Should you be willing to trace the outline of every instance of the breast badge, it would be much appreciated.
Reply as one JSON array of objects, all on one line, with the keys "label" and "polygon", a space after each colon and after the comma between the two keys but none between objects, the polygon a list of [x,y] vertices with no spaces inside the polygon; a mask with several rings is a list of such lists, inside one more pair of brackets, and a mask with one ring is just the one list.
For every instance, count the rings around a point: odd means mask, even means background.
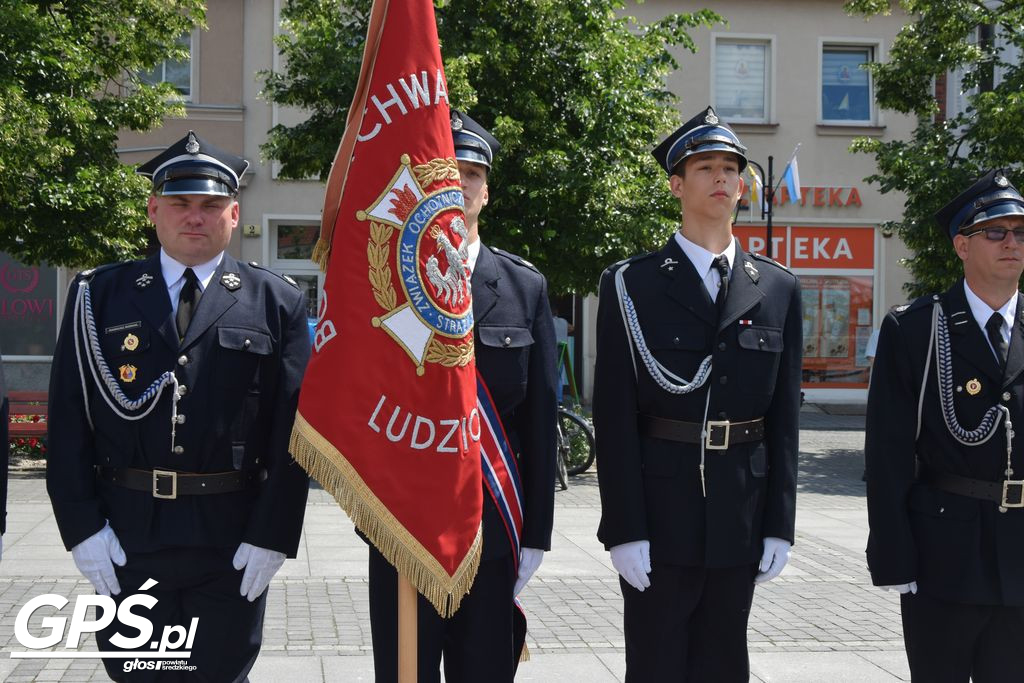
[{"label": "breast badge", "polygon": [[121,382],[130,383],[136,380],[137,366],[126,364],[119,367]]},{"label": "breast badge", "polygon": [[982,390],[982,386],[980,382],[977,378],[972,378],[966,382],[965,386],[966,390],[969,395],[974,396],[978,394]]},{"label": "breast badge", "polygon": [[[384,312],[371,320],[372,325],[383,330],[403,348],[416,365],[417,374],[423,375],[425,363],[439,363],[446,367],[464,366],[473,359],[472,328],[473,324],[468,267],[466,263],[468,245],[461,190],[449,182],[459,178],[455,159],[436,158],[413,168],[409,155],[402,155],[398,171],[376,201],[364,211],[357,211],[357,220],[369,222],[368,259],[369,277],[374,299]],[[397,274],[400,290],[395,287],[393,273]]]},{"label": "breast badge", "polygon": [[139,345],[139,339],[136,335],[129,333],[124,339],[122,343],[122,350],[133,351],[137,349]]}]

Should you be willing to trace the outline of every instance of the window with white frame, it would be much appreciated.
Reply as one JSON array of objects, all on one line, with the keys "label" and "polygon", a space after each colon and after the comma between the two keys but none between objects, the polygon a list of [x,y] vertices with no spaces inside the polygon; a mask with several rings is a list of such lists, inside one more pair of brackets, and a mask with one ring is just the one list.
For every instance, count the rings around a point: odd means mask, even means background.
[{"label": "window with white frame", "polygon": [[159,63],[151,70],[140,74],[140,78],[144,83],[155,84],[166,82],[170,84],[187,100],[191,98],[192,92],[192,61],[191,56],[194,52],[192,48],[192,32],[187,32],[178,37],[177,44],[188,49],[189,57],[181,60],[168,59]]},{"label": "window with white frame", "polygon": [[821,89],[820,110],[822,123],[857,125],[874,125],[876,121],[875,115],[873,85],[870,72],[861,66],[876,61],[879,49],[878,45],[853,44],[823,42],[821,48],[821,72],[820,77]]},{"label": "window with white frame", "polygon": [[768,123],[771,117],[771,74],[772,44],[770,39],[725,37],[716,36],[714,46],[713,71],[714,105],[719,116],[733,122]]},{"label": "window with white frame", "polygon": [[323,274],[316,263],[312,261],[313,249],[319,237],[320,225],[319,221],[303,219],[275,219],[270,222],[270,251],[271,266],[274,270],[295,280],[308,299],[308,317],[316,319],[320,295],[323,285]]}]

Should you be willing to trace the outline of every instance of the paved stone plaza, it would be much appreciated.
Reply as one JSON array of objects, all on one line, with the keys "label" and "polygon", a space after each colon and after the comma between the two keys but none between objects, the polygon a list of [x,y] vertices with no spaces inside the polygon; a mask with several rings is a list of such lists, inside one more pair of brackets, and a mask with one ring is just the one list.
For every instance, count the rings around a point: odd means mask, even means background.
[{"label": "paved stone plaza", "polygon": [[[867,529],[862,471],[863,416],[828,415],[809,407],[801,415],[801,458],[796,543],[792,560],[780,578],[756,590],[749,631],[753,680],[801,683],[910,680],[903,653],[897,596],[870,586],[864,558]],[[344,514],[323,490],[311,490],[299,558],[288,562],[271,585],[263,651],[250,677],[251,681],[373,681],[368,611],[366,551]],[[569,490],[557,493],[553,550],[521,596],[529,619],[528,643],[533,658],[521,666],[517,681],[621,681],[624,675],[623,638],[618,580],[595,535],[600,512],[596,474],[590,473],[573,478]],[[107,681],[98,660],[8,659],[7,651],[24,649],[13,636],[17,611],[30,598],[50,592],[70,597],[92,592],[61,545],[39,471],[12,475],[3,560],[0,567],[0,678],[9,681]]]}]

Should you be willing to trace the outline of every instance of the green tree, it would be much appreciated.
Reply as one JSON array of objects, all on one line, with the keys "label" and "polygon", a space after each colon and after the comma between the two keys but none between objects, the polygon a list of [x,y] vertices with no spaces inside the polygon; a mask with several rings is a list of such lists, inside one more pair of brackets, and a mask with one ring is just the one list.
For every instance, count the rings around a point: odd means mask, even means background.
[{"label": "green tree", "polygon": [[146,243],[145,201],[149,184],[117,159],[116,148],[118,129],[146,130],[160,124],[164,116],[184,114],[172,86],[141,83],[139,76],[166,58],[187,58],[187,50],[175,43],[178,36],[206,18],[203,0],[67,0],[6,0],[0,13],[0,249],[25,262],[78,266],[134,257]]},{"label": "green tree", "polygon": [[[874,154],[879,171],[865,179],[878,184],[882,192],[901,191],[907,196],[903,217],[884,226],[898,233],[915,255],[907,263],[914,281],[907,289],[912,296],[947,289],[962,273],[961,263],[950,246],[947,234],[934,222],[933,214],[986,170],[1001,167],[1019,184],[1023,181],[1024,135],[1024,70],[1020,62],[1008,55],[1024,53],[1024,0],[989,3],[972,0],[901,0],[898,6],[917,19],[903,28],[891,46],[889,62],[871,65],[878,105],[918,117],[911,139],[884,142],[876,139],[858,139],[852,149]],[[942,120],[932,83],[952,70],[961,70],[968,105],[963,113]],[[845,3],[847,11],[869,16],[891,12],[890,0],[856,0]]]},{"label": "green tree", "polygon": [[[465,110],[495,134],[503,146],[490,178],[491,200],[480,221],[485,240],[532,260],[547,276],[554,292],[593,291],[603,268],[617,260],[660,245],[678,222],[679,204],[667,191],[665,176],[649,153],[655,143],[680,123],[674,96],[665,90],[665,76],[679,66],[668,48],[697,49],[686,31],[723,21],[709,10],[673,15],[647,25],[621,14],[626,4],[620,0],[448,0],[434,3],[452,106]],[[264,74],[266,99],[310,112],[309,120],[293,127],[275,126],[262,152],[282,163],[282,175],[297,178],[328,174],[356,84],[370,4],[369,0],[347,0],[339,13],[337,0],[289,0],[282,9],[284,34],[277,40],[286,65],[283,71]]]}]

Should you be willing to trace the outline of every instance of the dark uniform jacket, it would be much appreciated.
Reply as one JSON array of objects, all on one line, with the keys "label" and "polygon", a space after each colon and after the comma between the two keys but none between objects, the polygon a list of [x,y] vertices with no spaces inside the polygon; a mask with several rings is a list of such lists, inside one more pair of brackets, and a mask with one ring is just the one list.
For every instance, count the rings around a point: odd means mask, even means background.
[{"label": "dark uniform jacket", "polygon": [[[537,270],[518,257],[482,244],[471,280],[472,287],[476,365],[484,379],[500,415],[513,452],[517,454],[524,499],[524,524],[521,546],[549,550],[553,521],[554,483],[556,448],[556,348],[552,317],[547,297],[546,280]],[[483,554],[486,559],[510,553],[508,537],[490,495],[485,490]]]},{"label": "dark uniform jacket", "polygon": [[1024,478],[1024,316],[1024,297],[1019,296],[1005,375],[969,307],[962,279],[944,294],[924,297],[888,313],[882,325],[868,400],[866,448],[870,534],[866,553],[874,585],[895,585],[916,581],[922,594],[961,603],[1024,606],[1024,509],[1012,509],[1000,514],[996,503],[952,494],[916,480],[915,459],[931,469],[968,478],[1001,482],[1006,465],[1006,438],[1002,422],[986,444],[963,446],[948,432],[940,407],[933,354],[925,387],[920,437],[916,439],[918,403],[932,324],[933,301],[941,301],[948,323],[952,363],[952,396],[958,423],[970,431],[977,427],[987,410],[1000,403],[1007,406],[1018,436],[1013,442],[1013,479]]},{"label": "dark uniform jacket", "polygon": [[[698,273],[673,237],[663,249],[613,266],[602,275],[597,330],[594,408],[602,513],[598,536],[606,547],[649,539],[652,561],[687,566],[729,567],[758,561],[764,536],[793,541],[798,444],[798,421],[802,342],[802,320],[799,282],[793,274],[770,259],[745,253],[737,246],[726,304],[721,319]],[[701,424],[709,389],[708,420],[746,421],[764,416],[766,429],[764,441],[733,444],[726,450],[706,450],[706,497],[702,496],[699,471],[700,445],[645,436],[637,422],[641,414]],[[678,376],[690,380],[707,354],[713,355],[712,373],[704,386],[686,395],[674,395],[657,386],[637,354],[634,366],[615,288],[615,271],[629,263],[623,276],[644,336],[654,358]]]},{"label": "dark uniform jacket", "polygon": [[6,533],[6,506],[8,486],[9,442],[9,404],[6,390],[2,363],[0,363],[0,535]]},{"label": "dark uniform jacket", "polygon": [[[145,552],[176,546],[205,546],[232,549],[243,541],[294,556],[298,546],[308,486],[307,474],[289,457],[288,444],[303,373],[310,353],[305,296],[278,275],[226,255],[202,295],[184,340],[180,345],[158,255],[142,261],[107,266],[79,275],[72,284],[52,367],[47,485],[62,539],[69,549],[110,523],[126,551]],[[90,282],[92,310],[102,356],[127,397],[134,400],[162,373],[172,369],[183,389],[177,412],[185,418],[175,429],[180,453],[171,453],[171,386],[166,387],[153,411],[138,421],[123,420],[108,406],[88,369],[85,347],[79,346],[86,377],[80,378],[73,327],[76,296],[82,279]],[[260,486],[243,491],[160,500],[146,492],[131,490],[97,479],[93,469],[98,465],[204,473],[264,469],[267,477]],[[84,383],[93,426],[89,425],[82,401]],[[120,378],[135,372],[132,382]]]}]

